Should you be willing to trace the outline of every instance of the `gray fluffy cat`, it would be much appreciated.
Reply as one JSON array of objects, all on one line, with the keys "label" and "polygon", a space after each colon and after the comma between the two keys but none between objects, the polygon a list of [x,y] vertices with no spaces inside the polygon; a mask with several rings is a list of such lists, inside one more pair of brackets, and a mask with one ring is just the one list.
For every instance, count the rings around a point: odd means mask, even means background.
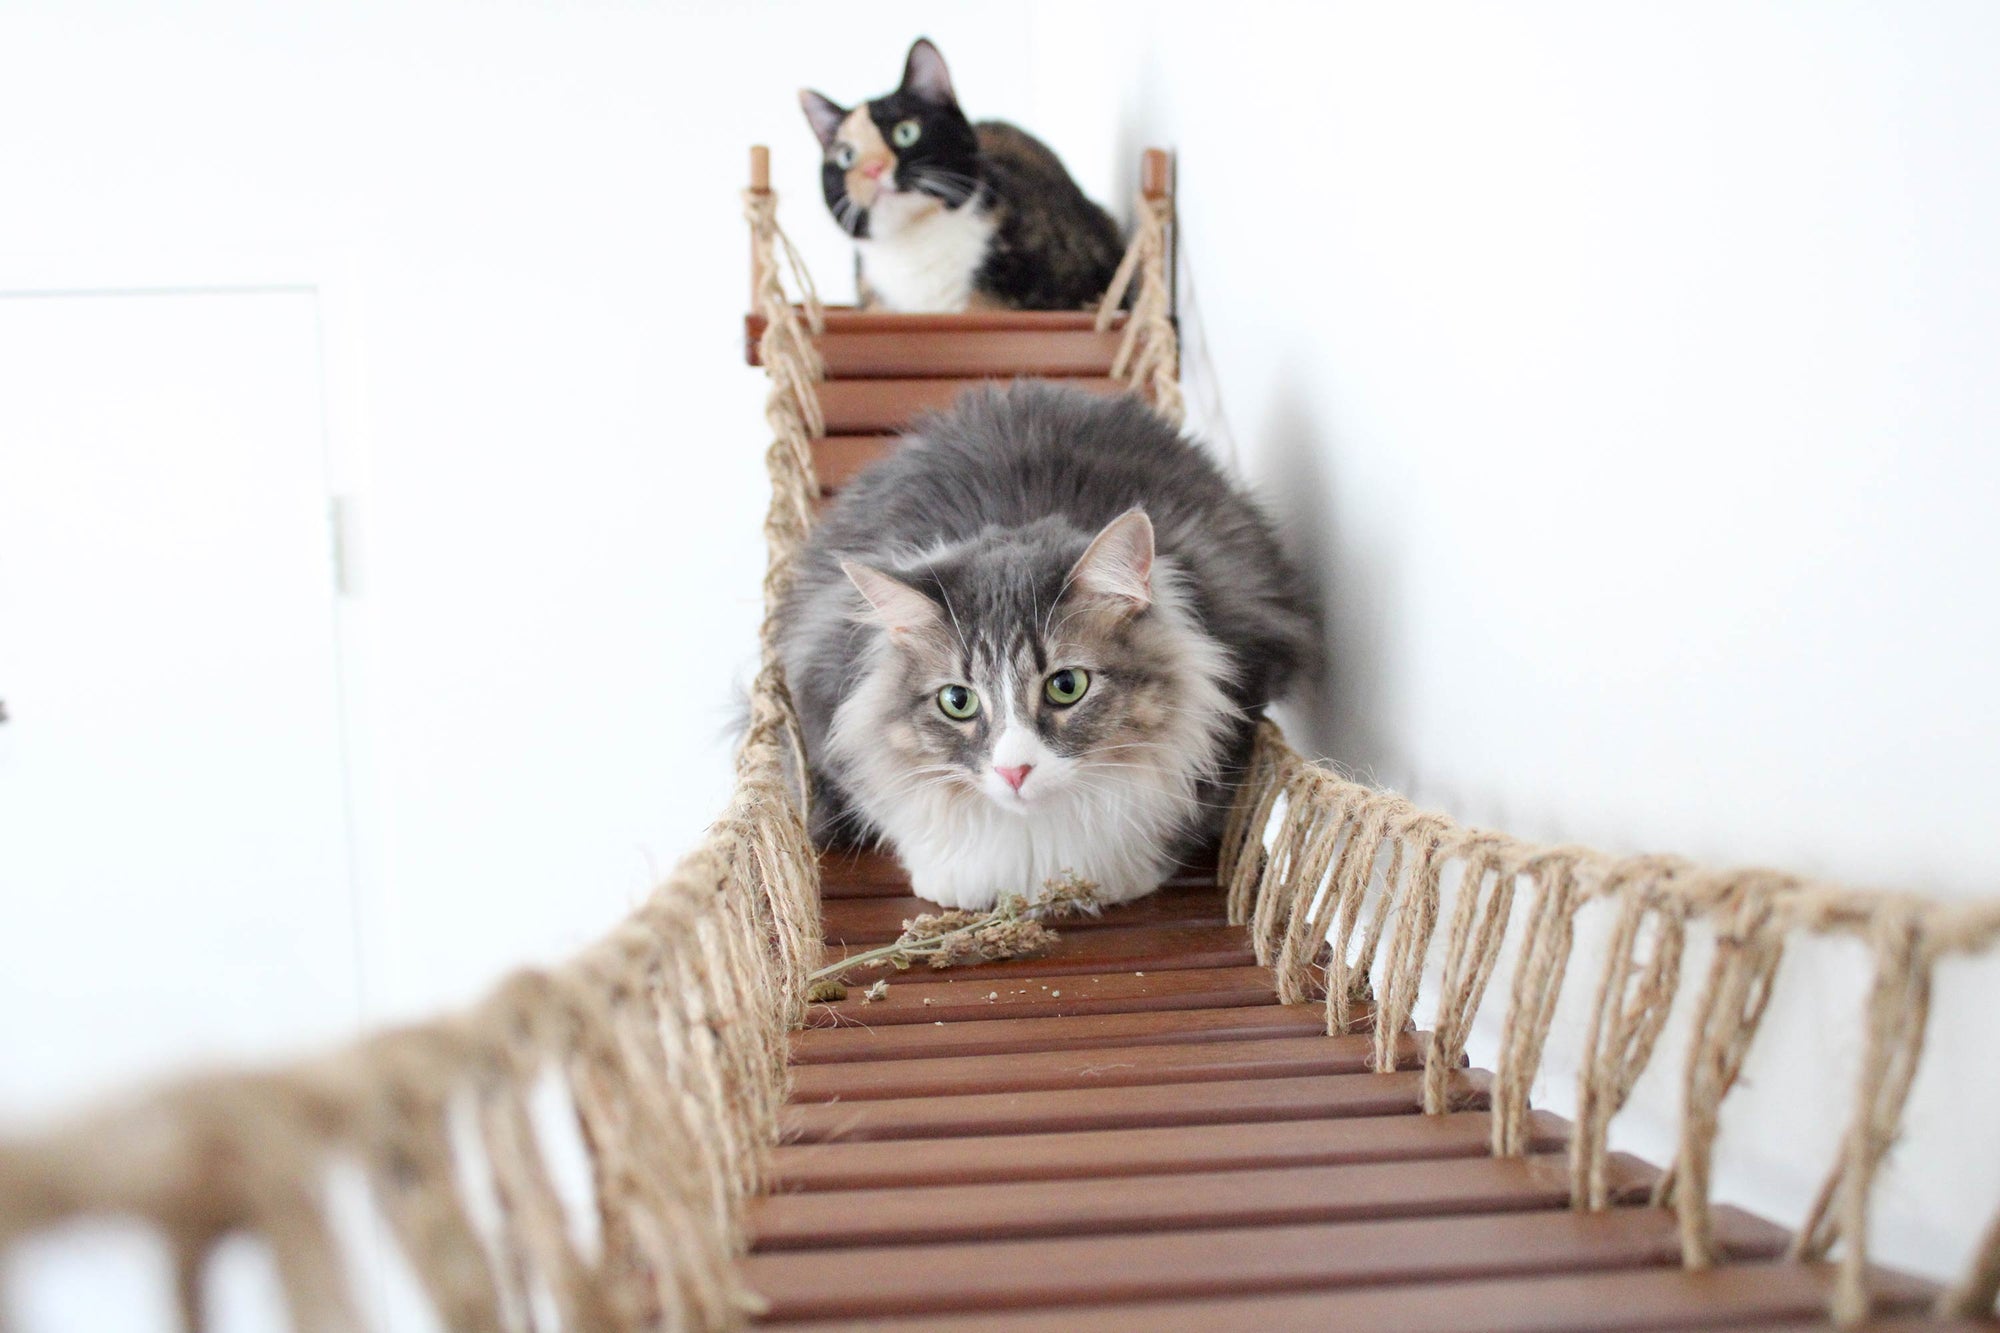
[{"label": "gray fluffy cat", "polygon": [[1097,882],[1107,902],[1149,893],[1181,856],[1215,835],[1256,716],[1300,672],[1318,639],[1311,599],[1265,519],[1206,456],[1134,397],[1106,398],[1046,383],[969,392],[948,412],[920,420],[902,450],[863,473],[818,525],[783,609],[781,653],[806,733],[814,790],[814,835],[823,842],[885,840],[909,869],[915,893],[948,906],[986,908],[1003,892],[1036,893],[1046,877],[1070,870]]}]

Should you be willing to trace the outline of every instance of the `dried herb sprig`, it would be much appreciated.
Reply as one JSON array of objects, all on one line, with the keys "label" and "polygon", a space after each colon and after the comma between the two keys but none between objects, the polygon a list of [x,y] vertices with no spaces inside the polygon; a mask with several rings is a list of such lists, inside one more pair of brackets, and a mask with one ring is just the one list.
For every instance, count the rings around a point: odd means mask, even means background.
[{"label": "dried herb sprig", "polygon": [[1060,936],[1042,922],[1098,912],[1097,885],[1067,870],[1045,881],[1042,892],[1032,900],[1017,894],[1003,895],[992,910],[980,913],[963,910],[926,913],[905,921],[903,933],[893,943],[849,957],[810,974],[809,983],[834,981],[855,968],[886,962],[901,972],[921,960],[934,969],[1024,956],[1052,946]]}]

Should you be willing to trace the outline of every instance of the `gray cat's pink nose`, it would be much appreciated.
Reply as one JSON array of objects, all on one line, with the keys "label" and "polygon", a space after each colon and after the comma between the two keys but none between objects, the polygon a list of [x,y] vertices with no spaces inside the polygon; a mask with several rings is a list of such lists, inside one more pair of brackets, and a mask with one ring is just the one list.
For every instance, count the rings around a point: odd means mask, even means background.
[{"label": "gray cat's pink nose", "polygon": [[995,765],[995,771],[1012,789],[1018,792],[1032,769],[1032,765],[1006,766]]}]

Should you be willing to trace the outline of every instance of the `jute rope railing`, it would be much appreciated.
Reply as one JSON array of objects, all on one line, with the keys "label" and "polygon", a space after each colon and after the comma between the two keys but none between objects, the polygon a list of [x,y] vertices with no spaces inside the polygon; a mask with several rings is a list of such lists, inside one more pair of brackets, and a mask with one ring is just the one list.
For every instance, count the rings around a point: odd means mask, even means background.
[{"label": "jute rope railing", "polygon": [[[1769,1001],[1787,939],[1802,935],[1847,935],[1866,942],[1874,959],[1863,1046],[1849,1128],[1794,1249],[1794,1258],[1819,1259],[1839,1250],[1831,1313],[1845,1325],[1865,1319],[1869,1205],[1876,1176],[1898,1131],[1923,1048],[1934,965],[1943,957],[1987,951],[2000,944],[2000,901],[1954,903],[1833,885],[1765,870],[1709,870],[1666,856],[1617,857],[1579,847],[1547,847],[1461,825],[1306,761],[1268,721],[1262,725],[1224,835],[1220,868],[1232,921],[1247,924],[1260,960],[1276,969],[1279,995],[1294,1002],[1313,992],[1323,962],[1328,1032],[1351,1031],[1364,1005],[1372,1002],[1376,1069],[1395,1068],[1397,1035],[1409,1027],[1438,924],[1449,865],[1459,868],[1425,1063],[1425,1110],[1445,1112],[1473,1020],[1503,947],[1518,887],[1530,894],[1491,1092],[1493,1152],[1505,1156],[1526,1152],[1528,1101],[1574,944],[1576,912],[1590,902],[1607,902],[1616,914],[1588,1016],[1571,1153],[1572,1199],[1580,1209],[1607,1206],[1607,1130],[1654,1054],[1679,989],[1688,929],[1697,922],[1714,931],[1717,949],[1698,997],[1681,1088],[1678,1154],[1653,1196],[1677,1211],[1685,1264],[1697,1269],[1714,1263],[1709,1178],[1722,1101],[1735,1084]],[[1995,1219],[1965,1276],[1941,1298],[1941,1313],[1990,1314],[2000,1287],[2000,1219]],[[1373,894],[1376,911],[1360,926],[1362,900]]]},{"label": "jute rope railing", "polygon": [[[329,1213],[328,1172],[357,1165],[389,1230],[446,1328],[479,1333],[532,1328],[534,1303],[544,1299],[568,1330],[716,1329],[740,1324],[752,1301],[735,1277],[745,1199],[758,1185],[785,1091],[785,1033],[803,1012],[806,976],[818,962],[817,870],[789,760],[800,744],[796,719],[776,667],[771,616],[813,512],[809,438],[818,431],[818,356],[778,280],[778,257],[797,262],[775,221],[775,198],[765,189],[745,199],[760,276],[755,303],[767,322],[760,351],[773,383],[766,411],[773,431],[763,656],[729,802],[700,845],[609,935],[560,967],[519,972],[465,1013],[367,1038],[324,1057],[264,1070],[194,1077],[158,1088],[33,1137],[0,1144],[0,1257],[19,1239],[86,1215],[121,1215],[149,1222],[174,1258],[183,1325],[206,1328],[203,1269],[220,1241],[245,1234],[267,1243],[294,1328],[318,1333],[363,1327]],[[529,1109],[537,1088],[551,1078],[567,1092],[573,1133],[588,1157],[600,1240],[588,1254],[574,1241],[543,1130]],[[476,1222],[467,1202],[468,1181],[497,1205],[497,1221]]]},{"label": "jute rope railing", "polygon": [[1109,330],[1129,293],[1133,299],[1111,373],[1142,392],[1161,416],[1178,426],[1184,420],[1184,403],[1179,380],[1179,345],[1173,310],[1172,251],[1173,204],[1167,156],[1162,150],[1148,150],[1142,159],[1141,186],[1136,202],[1134,235],[1097,312],[1096,327],[1100,333]]}]

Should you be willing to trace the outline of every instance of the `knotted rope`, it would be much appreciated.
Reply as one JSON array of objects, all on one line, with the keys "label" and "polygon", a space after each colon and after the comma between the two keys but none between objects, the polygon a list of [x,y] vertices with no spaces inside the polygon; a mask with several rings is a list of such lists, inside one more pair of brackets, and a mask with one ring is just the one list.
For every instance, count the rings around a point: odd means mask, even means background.
[{"label": "knotted rope", "polygon": [[[810,438],[824,430],[814,385],[822,370],[808,331],[819,326],[818,302],[764,192],[745,199],[759,273],[754,304],[766,321],[760,351],[773,383],[766,410],[772,433],[762,656],[729,802],[700,845],[610,934],[557,968],[519,972],[466,1012],[366,1038],[331,1055],[269,1070],[202,1076],[167,1085],[34,1137],[0,1144],[0,1246],[82,1215],[125,1214],[151,1223],[174,1257],[180,1311],[189,1330],[210,1326],[201,1296],[206,1259],[225,1238],[244,1233],[268,1243],[293,1327],[317,1333],[361,1328],[327,1216],[323,1178],[336,1160],[357,1162],[390,1232],[446,1328],[521,1331],[533,1326],[532,1293],[542,1292],[568,1329],[733,1328],[754,1303],[736,1275],[745,1200],[760,1182],[785,1092],[786,1029],[804,1008],[805,977],[818,962],[817,867],[795,778],[803,777],[801,730],[777,666],[775,613],[814,513]],[[567,1120],[589,1160],[601,1253],[585,1256],[575,1244],[531,1095],[549,1080],[567,1095]],[[487,1227],[474,1222],[464,1191],[476,1177],[498,1213]],[[780,261],[800,280],[804,314],[784,297]]]},{"label": "knotted rope", "polygon": [[[1698,999],[1682,1083],[1683,1120],[1677,1158],[1655,1195],[1676,1207],[1686,1265],[1712,1264],[1711,1166],[1721,1104],[1737,1080],[1771,995],[1786,942],[1793,935],[1852,935],[1869,942],[1876,961],[1850,1128],[1798,1245],[1797,1258],[1818,1258],[1840,1249],[1832,1313],[1847,1324],[1866,1316],[1867,1206],[1879,1169],[1897,1132],[1922,1051],[1933,967],[1940,957],[1987,951],[2000,944],[2000,902],[1949,903],[1822,883],[1762,870],[1704,871],[1671,857],[1615,857],[1583,847],[1548,847],[1463,826],[1305,761],[1269,721],[1261,725],[1224,832],[1218,868],[1232,922],[1249,924],[1261,959],[1276,968],[1280,995],[1299,995],[1318,956],[1326,956],[1329,1012],[1348,1012],[1335,997],[1374,996],[1375,1069],[1394,1069],[1397,1039],[1409,1029],[1440,918],[1448,867],[1460,867],[1444,948],[1432,1040],[1425,1049],[1424,1110],[1445,1112],[1469,1031],[1506,936],[1517,880],[1533,885],[1500,1045],[1492,1102],[1494,1152],[1518,1155],[1528,1144],[1528,1096],[1557,1009],[1581,907],[1603,900],[1617,911],[1590,1009],[1572,1148],[1572,1192],[1579,1206],[1602,1209],[1609,1201],[1608,1128],[1654,1053],[1679,989],[1682,956],[1690,926],[1705,923],[1717,934],[1717,951]],[[2000,1219],[1994,1221],[1966,1275],[1939,1304],[1948,1314],[1988,1314],[2000,1288]],[[1358,908],[1386,842],[1390,867],[1376,912],[1363,929]]]},{"label": "knotted rope", "polygon": [[1171,195],[1163,189],[1157,194],[1140,193],[1135,206],[1135,233],[1097,312],[1096,327],[1100,333],[1109,330],[1135,280],[1138,286],[1111,373],[1145,393],[1158,413],[1177,426],[1183,422],[1186,410],[1179,380],[1179,342],[1172,309],[1170,237],[1174,213]]}]

